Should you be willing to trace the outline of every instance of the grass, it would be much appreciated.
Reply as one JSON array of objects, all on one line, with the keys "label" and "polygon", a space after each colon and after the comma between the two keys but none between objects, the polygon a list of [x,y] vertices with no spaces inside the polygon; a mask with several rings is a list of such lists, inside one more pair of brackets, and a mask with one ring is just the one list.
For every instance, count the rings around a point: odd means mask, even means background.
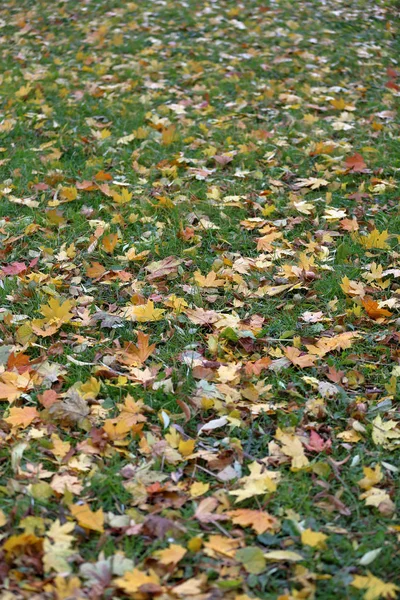
[{"label": "grass", "polygon": [[[191,596],[272,600],[394,597],[400,578],[398,507],[399,459],[398,371],[399,245],[398,174],[400,162],[397,109],[400,85],[396,4],[387,0],[343,2],[194,2],[105,2],[4,0],[0,9],[0,284],[1,390],[0,457],[0,534],[3,588],[14,597],[93,598],[185,597],[178,587],[185,581],[195,590]],[[275,492],[255,495],[236,503],[232,492],[242,488],[250,466],[261,462],[281,477]],[[223,549],[228,540],[262,552],[291,551],[301,554],[302,561],[269,560],[258,570]],[[35,321],[51,298],[73,301],[72,317],[63,322],[55,315],[56,330],[49,337],[35,332]],[[239,508],[268,513],[280,522],[263,532],[233,523],[226,513]],[[125,364],[120,354],[138,341],[138,330],[157,346],[145,360]],[[150,300],[165,313],[159,320],[134,321],[124,317],[125,308]],[[84,419],[58,416],[44,400],[49,393],[58,407],[78,394],[86,411]],[[142,420],[119,433],[112,429],[127,418],[121,407],[129,396],[142,403]],[[316,357],[308,348],[346,332],[358,334],[348,345]],[[152,280],[152,263],[173,256],[181,261],[175,272]],[[100,529],[74,516],[74,504],[102,513]],[[304,369],[284,358],[290,346],[316,358]],[[376,595],[356,585],[370,572],[382,581]],[[175,543],[187,551],[175,564],[159,557]],[[380,318],[365,309],[365,295],[393,313]],[[307,546],[301,533],[308,530],[325,534],[325,543]],[[102,559],[113,559],[107,577],[94,583],[87,572],[106,568]],[[150,577],[142,589],[127,581],[134,568]],[[368,244],[363,238],[375,230],[389,234],[385,242]],[[266,356],[276,362],[258,373],[245,370]],[[197,512],[207,497],[215,518],[202,521]],[[306,466],[293,469],[290,447],[306,457]],[[196,272],[222,280],[214,288],[201,285]],[[222,416],[229,424],[199,433],[199,428]],[[187,308],[215,315],[209,322],[198,323]],[[366,167],[352,169],[347,165],[356,152],[362,156]],[[383,476],[362,488],[369,467]],[[369,504],[363,493],[373,487],[382,501]],[[377,443],[377,427],[390,429],[392,437]],[[180,312],[170,305],[173,294],[188,304]],[[310,447],[313,432],[326,445],[318,452]],[[108,250],[104,238],[111,233],[119,237],[114,249]],[[195,440],[193,453],[185,454],[180,443]],[[124,188],[132,196],[125,204],[115,198]],[[273,232],[277,236],[259,248],[258,239]],[[98,389],[85,394],[83,387],[94,378]],[[31,378],[22,388],[14,381],[17,374]],[[36,407],[32,420],[15,414]],[[198,497],[191,489],[194,483],[207,485]],[[322,179],[315,190],[301,179]],[[70,478],[64,490],[57,485],[57,476]],[[54,526],[64,527],[67,539],[54,533]],[[346,277],[359,288],[346,291]],[[133,246],[140,259],[125,257]],[[287,453],[280,432],[290,440]],[[334,396],[323,390],[335,383]],[[100,263],[99,276],[89,270]],[[49,567],[50,556],[61,561]]]}]

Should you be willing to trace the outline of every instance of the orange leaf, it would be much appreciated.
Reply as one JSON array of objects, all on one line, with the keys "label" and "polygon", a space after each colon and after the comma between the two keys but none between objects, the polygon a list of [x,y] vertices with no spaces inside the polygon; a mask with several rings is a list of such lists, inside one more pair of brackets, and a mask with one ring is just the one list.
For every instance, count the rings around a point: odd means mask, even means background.
[{"label": "orange leaf", "polygon": [[75,519],[77,520],[79,525],[84,528],[102,533],[104,530],[104,516],[103,511],[101,508],[95,512],[92,512],[88,504],[84,504],[82,505],[71,505],[70,510]]},{"label": "orange leaf", "polygon": [[157,551],[153,554],[159,561],[161,564],[166,565],[176,564],[184,557],[187,552],[187,550],[181,546],[176,544],[169,544],[171,545],[163,550]]},{"label": "orange leaf", "polygon": [[309,354],[302,354],[298,348],[292,347],[286,347],[285,350],[285,354],[288,359],[296,366],[302,368],[314,366],[315,360],[316,362],[317,357]]},{"label": "orange leaf", "polygon": [[98,181],[112,181],[113,177],[109,174],[105,172],[102,170],[100,170],[97,174],[96,172],[95,179]]},{"label": "orange leaf", "polygon": [[105,267],[104,267],[98,262],[92,262],[91,265],[86,268],[86,275],[91,278],[98,278],[103,276],[106,271]]},{"label": "orange leaf", "polygon": [[118,235],[119,234],[115,233],[113,234],[109,234],[103,237],[101,241],[101,244],[103,248],[107,253],[112,254],[114,254],[113,253],[118,241]]},{"label": "orange leaf", "polygon": [[378,303],[370,297],[366,297],[361,301],[369,317],[375,320],[386,317],[390,317],[393,313],[385,309],[379,307]]},{"label": "orange leaf", "polygon": [[10,410],[10,416],[4,419],[9,424],[14,428],[25,428],[29,426],[35,418],[39,417],[39,413],[37,411],[35,407],[25,407],[21,408],[17,407],[12,407]]},{"label": "orange leaf", "polygon": [[163,145],[169,145],[175,141],[176,139],[176,125],[172,125],[167,128],[165,128],[162,132],[162,141]]},{"label": "orange leaf", "polygon": [[345,163],[347,168],[353,172],[364,172],[367,168],[367,166],[363,158],[359,153],[355,153],[355,154],[351,156],[346,158]]},{"label": "orange leaf", "polygon": [[276,530],[278,526],[278,522],[277,519],[266,512],[248,509],[240,509],[227,512],[233,523],[244,527],[251,526],[258,535],[263,533],[268,530]]}]

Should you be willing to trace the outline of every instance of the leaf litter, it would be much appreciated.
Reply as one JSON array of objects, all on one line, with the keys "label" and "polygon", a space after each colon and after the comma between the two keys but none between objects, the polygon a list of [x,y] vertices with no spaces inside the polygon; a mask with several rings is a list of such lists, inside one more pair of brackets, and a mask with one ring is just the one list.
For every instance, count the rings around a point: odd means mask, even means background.
[{"label": "leaf litter", "polygon": [[5,0],[0,9],[1,91],[0,339],[0,463],[0,576],[3,599],[230,599],[395,598],[400,589],[398,498],[400,433],[399,398],[399,166],[397,104],[400,91],[400,71],[395,48],[397,17],[393,2],[296,2],[230,2],[40,2]]}]

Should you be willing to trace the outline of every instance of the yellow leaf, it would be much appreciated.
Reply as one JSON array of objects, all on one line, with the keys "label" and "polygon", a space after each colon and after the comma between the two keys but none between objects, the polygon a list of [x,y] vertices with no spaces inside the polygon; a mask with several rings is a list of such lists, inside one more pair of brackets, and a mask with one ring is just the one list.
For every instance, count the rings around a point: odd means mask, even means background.
[{"label": "yellow leaf", "polygon": [[190,494],[192,498],[200,497],[201,496],[208,492],[210,488],[210,483],[196,482],[191,485],[190,490]]},{"label": "yellow leaf", "polygon": [[204,544],[205,554],[214,558],[220,558],[220,555],[227,557],[233,558],[238,547],[240,543],[240,540],[226,537],[219,535],[211,535],[208,541]]},{"label": "yellow leaf", "polygon": [[268,560],[279,562],[281,561],[296,562],[304,560],[302,556],[294,551],[276,550],[277,551],[272,551],[264,553],[264,557]]},{"label": "yellow leaf", "polygon": [[44,315],[44,319],[41,320],[46,326],[55,324],[58,327],[65,323],[69,323],[73,316],[73,314],[68,311],[74,306],[74,302],[70,300],[66,300],[61,304],[57,298],[51,297],[47,305],[41,305],[40,312]]},{"label": "yellow leaf", "polygon": [[100,392],[101,384],[95,377],[92,377],[79,387],[80,395],[85,399],[95,399]]},{"label": "yellow leaf", "polygon": [[109,254],[113,254],[115,248],[118,242],[118,235],[119,234],[115,233],[113,234],[109,234],[103,237],[101,241],[101,244],[104,250]]},{"label": "yellow leaf", "polygon": [[353,579],[351,585],[356,588],[361,590],[365,590],[364,596],[364,600],[377,600],[380,598],[395,598],[400,589],[397,585],[390,583],[386,583],[380,579],[374,576],[371,572],[367,571],[367,575],[365,576],[356,575]]},{"label": "yellow leaf", "polygon": [[250,475],[240,479],[239,482],[242,486],[241,489],[228,492],[237,497],[235,502],[239,502],[257,495],[265,494],[269,492],[274,492],[278,488],[275,480],[279,479],[280,474],[276,472],[270,472],[263,468],[263,466],[257,462],[254,462],[249,465]]},{"label": "yellow leaf", "polygon": [[160,563],[165,565],[176,564],[184,557],[187,552],[187,550],[181,546],[176,544],[169,544],[171,545],[163,550],[154,552],[153,555]]},{"label": "yellow leaf", "polygon": [[133,193],[128,191],[126,187],[122,188],[121,193],[118,192],[114,190],[112,190],[112,197],[115,202],[122,205],[128,203],[132,200]]},{"label": "yellow leaf", "polygon": [[5,514],[0,508],[0,527],[4,526],[7,523],[7,519]]},{"label": "yellow leaf", "polygon": [[377,229],[373,229],[368,235],[362,236],[357,236],[357,241],[361,244],[368,249],[388,249],[389,245],[385,242],[389,238],[389,234],[387,230],[381,232]]},{"label": "yellow leaf", "polygon": [[128,594],[134,594],[139,591],[142,586],[149,586],[154,593],[158,587],[161,592],[161,586],[159,586],[159,578],[155,572],[151,570],[146,573],[135,568],[131,571],[125,572],[123,577],[116,579],[114,583]]},{"label": "yellow leaf", "polygon": [[10,409],[10,413],[8,417],[3,420],[8,423],[14,428],[26,428],[31,424],[33,420],[39,417],[39,413],[37,411],[35,407],[13,407]]},{"label": "yellow leaf", "polygon": [[373,420],[373,424],[372,439],[376,445],[381,445],[385,448],[391,449],[396,447],[399,445],[400,435],[400,430],[399,423],[393,420],[390,420],[383,422],[381,415],[379,415]]},{"label": "yellow leaf", "polygon": [[49,450],[57,457],[64,458],[71,448],[71,446],[70,442],[65,442],[61,440],[57,434],[53,433],[51,437],[52,444],[52,448]]},{"label": "yellow leaf", "polygon": [[188,439],[189,440],[183,441],[185,440],[180,440],[179,444],[178,449],[180,453],[183,457],[186,457],[192,454],[195,447],[196,442],[197,441]]},{"label": "yellow leaf", "polygon": [[365,295],[365,289],[363,284],[354,280],[350,280],[346,275],[342,280],[340,286],[342,290],[346,295],[363,298]]},{"label": "yellow leaf", "polygon": [[126,317],[133,321],[144,322],[149,322],[161,320],[165,311],[164,309],[158,309],[154,307],[154,303],[152,301],[148,301],[146,304],[131,306],[127,307],[124,312],[125,319]]},{"label": "yellow leaf", "polygon": [[305,529],[301,534],[301,540],[302,544],[315,548],[322,549],[326,547],[326,540],[328,536],[320,532],[316,532],[309,529]]},{"label": "yellow leaf", "polygon": [[162,141],[163,145],[169,145],[173,143],[176,139],[176,125],[172,125],[167,128],[163,129],[162,134]]},{"label": "yellow leaf", "polygon": [[70,510],[72,514],[77,521],[80,526],[90,530],[96,531],[101,533],[104,532],[104,516],[102,508],[93,513],[87,503],[82,505],[71,505]]},{"label": "yellow leaf", "polygon": [[210,271],[206,276],[203,276],[199,270],[194,273],[194,279],[197,285],[202,288],[207,287],[213,288],[223,286],[225,282],[223,279],[218,279],[216,274],[214,271]]},{"label": "yellow leaf", "polygon": [[279,527],[279,523],[277,519],[268,513],[259,510],[243,509],[237,509],[227,513],[233,523],[245,527],[251,526],[258,535],[259,535],[268,530],[273,531]]},{"label": "yellow leaf", "polygon": [[309,465],[309,461],[305,455],[303,446],[299,438],[292,434],[285,433],[279,428],[278,428],[275,436],[277,440],[281,442],[282,446],[281,448],[281,452],[292,459],[291,467],[293,471],[298,470],[308,466]]},{"label": "yellow leaf", "polygon": [[74,200],[78,197],[78,193],[76,188],[74,187],[62,187],[60,192],[60,196],[63,200],[68,202]]},{"label": "yellow leaf", "polygon": [[381,467],[378,463],[374,469],[367,467],[363,467],[364,478],[357,482],[359,486],[363,489],[368,490],[374,486],[378,483],[383,479],[383,475],[381,471]]}]

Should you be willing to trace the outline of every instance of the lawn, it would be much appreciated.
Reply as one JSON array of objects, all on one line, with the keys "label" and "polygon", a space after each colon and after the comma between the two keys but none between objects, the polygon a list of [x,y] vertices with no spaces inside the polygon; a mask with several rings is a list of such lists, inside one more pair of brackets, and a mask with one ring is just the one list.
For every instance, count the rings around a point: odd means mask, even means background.
[{"label": "lawn", "polygon": [[400,145],[398,110],[400,87],[399,7],[391,0],[243,0],[136,0],[3,0],[0,9],[0,408],[0,599],[97,600],[105,599],[216,600],[318,600],[395,598],[400,590],[400,414],[400,222],[399,199]]}]

